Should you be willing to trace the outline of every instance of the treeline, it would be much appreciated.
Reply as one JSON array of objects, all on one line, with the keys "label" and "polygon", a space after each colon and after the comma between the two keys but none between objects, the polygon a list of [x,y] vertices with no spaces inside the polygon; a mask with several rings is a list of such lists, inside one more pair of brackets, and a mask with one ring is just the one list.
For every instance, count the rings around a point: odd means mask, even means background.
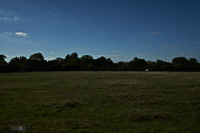
[{"label": "treeline", "polygon": [[35,53],[31,55],[27,60],[27,58],[23,56],[19,57],[15,57],[10,60],[9,63],[5,61],[6,57],[5,55],[1,54],[0,57],[0,72],[20,72],[41,71],[144,71],[145,69],[149,69],[152,71],[200,71],[200,63],[198,63],[197,59],[193,58],[190,58],[189,60],[184,57],[177,57],[172,60],[172,63],[160,60],[155,61],[157,62],[150,61],[146,61],[142,59],[136,57],[132,60],[128,62],[123,62],[123,61],[116,63],[113,62],[110,58],[106,58],[102,56],[99,58],[95,59],[90,55],[84,55],[80,58],[78,58],[78,54],[75,52],[71,54],[67,54],[65,58],[61,58],[59,57],[53,60],[48,61],[44,59],[44,56],[40,53]]}]

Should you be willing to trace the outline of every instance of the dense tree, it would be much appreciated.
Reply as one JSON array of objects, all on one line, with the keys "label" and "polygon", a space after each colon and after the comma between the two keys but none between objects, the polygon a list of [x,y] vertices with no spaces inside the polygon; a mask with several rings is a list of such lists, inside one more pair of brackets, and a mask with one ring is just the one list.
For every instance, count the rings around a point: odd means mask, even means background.
[{"label": "dense tree", "polygon": [[189,61],[184,57],[177,57],[173,59],[172,62],[172,69],[176,71],[189,71]]},{"label": "dense tree", "polygon": [[68,54],[66,55],[65,60],[73,59],[78,58],[78,54],[75,52],[71,54],[72,55]]},{"label": "dense tree", "polygon": [[128,63],[121,61],[117,63],[116,64],[116,70],[121,71],[127,71],[128,69]]},{"label": "dense tree", "polygon": [[12,72],[33,71],[77,71],[84,70],[97,71],[95,70],[110,71],[116,70],[119,71],[125,71],[129,70],[138,71],[143,71],[148,68],[152,71],[200,71],[200,63],[198,63],[197,59],[191,57],[188,61],[185,57],[177,57],[172,60],[172,63],[160,60],[155,61],[157,62],[150,61],[146,61],[137,57],[134,57],[132,61],[127,62],[123,62],[123,61],[115,63],[109,58],[104,58],[106,57],[102,56],[99,58],[95,59],[90,55],[84,55],[80,58],[78,58],[78,54],[75,52],[70,54],[69,55],[68,53],[64,59],[59,57],[53,60],[46,61],[41,53],[35,53],[31,55],[30,56],[28,60],[27,58],[23,56],[19,57],[13,57],[8,64],[5,60],[6,56],[2,54],[0,56],[0,72]]},{"label": "dense tree", "polygon": [[75,52],[71,54],[71,58],[76,59],[74,58],[78,58],[78,54]]},{"label": "dense tree", "polygon": [[189,60],[189,64],[192,65],[194,65],[198,63],[197,59],[195,58],[190,58]]},{"label": "dense tree", "polygon": [[[89,69],[94,67],[88,67],[89,63],[91,65],[89,66],[94,66],[93,62],[94,64],[94,60],[92,56],[90,55],[83,55],[81,58],[81,63],[84,70],[91,70]],[[93,70],[93,69],[92,68],[92,70]]]},{"label": "dense tree", "polygon": [[72,71],[73,69],[73,71],[82,70],[81,61],[81,60],[82,59],[78,58],[78,54],[75,52],[70,55],[68,53],[65,58],[63,63],[62,64],[62,70],[68,71]]},{"label": "dense tree", "polygon": [[5,55],[1,54],[0,57],[0,63],[5,63],[5,59],[7,58]]},{"label": "dense tree", "polygon": [[48,61],[44,60],[44,56],[40,53],[35,53],[33,54],[32,54],[26,62],[27,64],[26,63],[27,67],[27,70],[30,71],[43,71],[47,69],[47,62]]},{"label": "dense tree", "polygon": [[171,64],[165,61],[159,60],[157,60],[155,64],[156,66],[156,70],[159,71],[166,71],[171,70]]},{"label": "dense tree", "polygon": [[22,64],[23,63],[27,60],[26,57],[22,56],[20,57],[15,57],[10,60],[10,63],[18,63]]},{"label": "dense tree", "polygon": [[8,72],[8,65],[6,61],[5,62],[6,56],[2,54],[0,56],[0,72]]},{"label": "dense tree", "polygon": [[172,60],[172,64],[188,64],[188,60],[184,57],[177,57]]},{"label": "dense tree", "polygon": [[105,70],[105,69],[107,65],[107,60],[104,56],[100,56],[102,57],[96,59],[95,61],[95,65],[97,68],[97,69],[101,70]]},{"label": "dense tree", "polygon": [[191,71],[198,71],[199,68],[200,70],[200,64],[199,66],[198,62],[196,58],[190,58],[189,61],[189,66],[190,64],[189,69]]},{"label": "dense tree", "polygon": [[89,65],[88,63],[86,70],[93,70],[91,71],[97,70],[96,66],[92,63],[90,63]]},{"label": "dense tree", "polygon": [[32,54],[29,58],[30,60],[34,60],[43,61],[44,60],[44,56],[40,53],[36,53]]},{"label": "dense tree", "polygon": [[131,61],[130,61],[129,65],[129,69],[132,70],[136,71],[134,70],[140,70],[141,71],[142,69],[143,71],[147,63],[146,62],[144,59],[141,59],[136,57]]},{"label": "dense tree", "polygon": [[26,67],[25,63],[27,59],[25,58],[27,57],[22,56],[20,57],[15,57],[10,60],[9,65],[9,71],[16,72],[25,71],[25,67]]},{"label": "dense tree", "polygon": [[59,57],[60,58],[57,58],[53,60],[48,61],[47,64],[47,70],[50,71],[61,71],[62,69],[61,70],[62,63],[64,59],[63,59]]}]

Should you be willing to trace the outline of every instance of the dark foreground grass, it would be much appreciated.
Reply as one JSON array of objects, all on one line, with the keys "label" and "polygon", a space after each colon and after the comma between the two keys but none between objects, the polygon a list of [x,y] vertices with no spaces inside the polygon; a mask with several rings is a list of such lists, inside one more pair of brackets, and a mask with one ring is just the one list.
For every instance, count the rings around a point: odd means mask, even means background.
[{"label": "dark foreground grass", "polygon": [[11,126],[25,126],[27,133],[37,132],[40,133],[78,132],[76,133],[107,132],[134,132],[143,133],[156,132],[173,133],[182,132],[195,133],[200,131],[200,73],[152,72],[101,72],[97,73],[93,72],[33,72],[31,73],[10,73],[0,74],[0,132],[11,132]]}]

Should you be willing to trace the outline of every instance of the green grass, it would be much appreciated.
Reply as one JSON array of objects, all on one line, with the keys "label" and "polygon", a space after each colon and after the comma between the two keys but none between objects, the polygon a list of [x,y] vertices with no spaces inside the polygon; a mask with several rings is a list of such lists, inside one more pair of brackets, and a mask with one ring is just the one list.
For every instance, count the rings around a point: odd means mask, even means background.
[{"label": "green grass", "polygon": [[83,133],[100,132],[121,132],[148,133],[152,132],[175,133],[179,132],[184,133],[195,133],[200,131],[200,73],[176,72],[101,72],[97,73],[93,72],[33,72],[29,73],[0,73],[0,132],[11,132],[11,126],[26,126],[26,132],[30,133],[34,132],[38,133],[47,132],[52,133],[67,132]]}]

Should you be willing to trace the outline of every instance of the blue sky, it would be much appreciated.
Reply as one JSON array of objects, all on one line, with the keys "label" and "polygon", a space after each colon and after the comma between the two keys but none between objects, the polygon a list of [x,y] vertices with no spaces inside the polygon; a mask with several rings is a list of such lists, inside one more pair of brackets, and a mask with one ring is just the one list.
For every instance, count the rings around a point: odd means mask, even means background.
[{"label": "blue sky", "polygon": [[183,56],[189,59],[193,57],[197,59],[200,63],[200,0],[0,0],[0,54],[3,54],[7,56],[7,61],[14,57],[25,56],[28,58],[33,53],[41,52],[44,56],[46,60],[51,60],[58,57],[64,58],[67,54],[71,54],[73,52],[77,52],[80,58],[83,55],[91,55],[95,58],[102,56],[109,58],[116,62],[123,61],[129,61],[136,57],[142,58],[146,60],[156,61],[158,59],[171,62],[173,58]]}]

